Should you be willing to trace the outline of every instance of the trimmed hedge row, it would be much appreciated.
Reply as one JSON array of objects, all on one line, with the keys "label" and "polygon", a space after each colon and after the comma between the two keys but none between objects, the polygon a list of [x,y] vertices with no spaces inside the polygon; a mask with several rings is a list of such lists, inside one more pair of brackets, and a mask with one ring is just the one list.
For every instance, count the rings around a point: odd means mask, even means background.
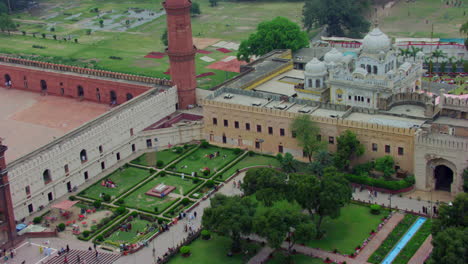
[{"label": "trimmed hedge row", "polygon": [[432,223],[430,219],[427,219],[426,221],[411,239],[407,244],[400,252],[393,262],[395,264],[404,264],[409,262],[409,261],[431,233]]},{"label": "trimmed hedge row", "polygon": [[391,190],[399,190],[407,188],[413,186],[415,182],[414,176],[409,176],[405,179],[401,180],[390,181],[383,179],[374,178],[363,175],[346,174],[345,177],[347,180],[353,183],[361,184]]},{"label": "trimmed hedge row", "polygon": [[[247,156],[255,156],[253,155],[263,156],[271,158],[276,158],[275,156],[261,153],[257,153],[252,151],[248,151],[246,156],[244,156],[241,158],[236,159],[235,162],[230,163],[228,166],[224,167],[224,169],[219,172],[213,179],[219,182],[223,182],[231,177],[233,175],[227,175],[227,177],[226,178],[222,177],[225,172],[236,165],[243,160]],[[217,179],[219,178],[220,175],[221,177],[221,179]],[[239,170],[243,169],[245,168],[242,168]]]},{"label": "trimmed hedge row", "polygon": [[119,215],[115,215],[115,210],[111,210],[113,211],[113,215],[102,219],[101,221],[107,218],[109,221],[104,224],[99,223],[95,226],[99,227],[97,229],[93,231],[91,228],[91,230],[88,237],[84,237],[82,232],[78,237],[78,239],[84,241],[88,241],[92,239],[96,234],[98,234],[112,226],[117,222],[123,218],[129,211],[128,209],[125,209],[125,212]]},{"label": "trimmed hedge row", "polygon": [[[173,211],[183,203],[181,202],[180,202],[176,205],[172,207],[171,208],[169,211],[163,214],[164,217],[170,218],[170,219],[175,217],[178,216],[179,213],[187,209],[192,206],[195,202],[190,201],[188,205],[184,206],[182,209],[175,211]],[[170,212],[173,212],[173,214],[170,214]]]}]

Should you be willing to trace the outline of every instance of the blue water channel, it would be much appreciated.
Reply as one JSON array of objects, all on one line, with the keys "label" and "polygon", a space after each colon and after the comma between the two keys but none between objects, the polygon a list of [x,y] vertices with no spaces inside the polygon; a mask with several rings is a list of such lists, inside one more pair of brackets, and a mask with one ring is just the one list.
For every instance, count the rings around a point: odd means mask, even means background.
[{"label": "blue water channel", "polygon": [[391,264],[400,252],[406,245],[413,236],[419,229],[424,223],[427,219],[423,217],[419,217],[415,222],[408,230],[386,257],[381,263],[382,264]]}]

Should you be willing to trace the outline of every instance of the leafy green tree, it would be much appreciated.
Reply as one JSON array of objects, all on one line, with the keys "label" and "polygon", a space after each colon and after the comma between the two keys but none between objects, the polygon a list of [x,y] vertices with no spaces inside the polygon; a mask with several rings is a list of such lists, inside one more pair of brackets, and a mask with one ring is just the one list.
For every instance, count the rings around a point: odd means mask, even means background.
[{"label": "leafy green tree", "polygon": [[466,168],[463,173],[463,188],[465,193],[468,193],[468,168]]},{"label": "leafy green tree", "polygon": [[288,189],[287,186],[287,175],[274,169],[268,168],[257,168],[248,170],[241,186],[243,191],[245,195],[256,195],[257,200],[262,201],[265,205],[269,206],[275,201],[284,199],[288,196],[286,194]]},{"label": "leafy green tree", "polygon": [[315,27],[327,26],[327,33],[331,36],[345,36],[358,38],[362,36],[362,34],[368,32],[370,24],[365,18],[364,14],[369,8],[370,4],[368,0],[329,0],[325,1],[321,0],[306,0],[303,9],[303,23],[305,28],[309,30]]},{"label": "leafy green tree", "polygon": [[451,227],[438,233],[433,238],[432,243],[434,247],[431,254],[431,257],[428,262],[430,264],[463,264],[467,263],[468,259],[468,227],[462,228]]},{"label": "leafy green tree", "polygon": [[212,7],[214,7],[218,5],[218,0],[209,0],[211,8]]},{"label": "leafy green tree", "polygon": [[231,252],[239,252],[242,250],[241,245],[241,235],[250,235],[253,227],[252,225],[254,216],[256,211],[256,204],[252,199],[247,197],[243,198],[236,196],[227,197],[227,196],[220,194],[216,194],[211,200],[211,207],[205,209],[202,219],[202,223],[205,228],[211,231],[226,236],[228,236],[232,239]]},{"label": "leafy green tree", "polygon": [[439,58],[445,58],[446,56],[445,52],[439,49],[437,49],[433,51],[431,55],[433,57],[436,59],[436,63],[440,62],[439,61]]},{"label": "leafy green tree", "polygon": [[192,5],[190,9],[190,14],[191,12],[192,16],[199,15],[201,14],[201,11],[199,3],[195,2],[192,2]]},{"label": "leafy green tree", "polygon": [[297,164],[298,163],[297,160],[295,160],[292,154],[288,152],[286,153],[285,153],[284,157],[282,157],[280,161],[281,165],[282,170],[288,173],[292,172],[296,172]]},{"label": "leafy green tree", "polygon": [[307,169],[311,174],[316,175],[320,177],[323,175],[324,169],[333,165],[333,157],[328,151],[324,150],[320,150],[314,153],[313,160],[309,165]]},{"label": "leafy green tree", "polygon": [[16,25],[13,21],[9,15],[5,14],[1,14],[0,17],[0,30],[3,32],[7,31],[8,33],[9,34],[11,33],[9,32],[16,30]]},{"label": "leafy green tree", "polygon": [[413,46],[411,46],[410,50],[409,51],[410,56],[414,58],[412,59],[415,59],[417,54],[420,51],[424,51],[422,50],[424,49]]},{"label": "leafy green tree", "polygon": [[8,12],[8,8],[5,3],[1,2],[0,3],[0,14],[7,14]]},{"label": "leafy green tree", "polygon": [[325,142],[320,141],[318,137],[320,130],[316,124],[310,119],[310,115],[300,115],[294,119],[291,125],[291,130],[294,131],[299,146],[302,147],[303,151],[308,157],[310,162],[312,161],[312,157],[315,152],[320,150],[325,147]]},{"label": "leafy green tree", "polygon": [[468,193],[459,193],[456,197],[451,206],[443,204],[439,207],[439,217],[433,220],[432,231],[433,235],[435,235],[439,232],[443,230],[447,229],[451,227],[464,228],[468,228],[468,218],[467,214],[468,210]]},{"label": "leafy green tree", "polygon": [[166,28],[161,36],[161,41],[165,47],[168,47],[168,33],[167,28]]},{"label": "leafy green tree", "polygon": [[459,32],[465,34],[465,46],[468,50],[468,21],[466,22],[461,26],[459,31],[461,31]]},{"label": "leafy green tree", "polygon": [[337,139],[337,151],[335,155],[335,166],[340,169],[348,170],[350,163],[351,159],[361,156],[365,151],[364,147],[357,138],[356,134],[349,130],[345,130]]},{"label": "leafy green tree", "polygon": [[384,175],[384,177],[388,178],[393,174],[395,173],[394,164],[394,160],[392,156],[386,155],[386,156],[379,158],[376,159],[374,168],[378,171],[382,172]]},{"label": "leafy green tree", "polygon": [[272,207],[260,208],[254,218],[254,222],[253,224],[255,233],[262,237],[266,238],[269,245],[275,249],[279,249],[286,238],[288,238],[288,255],[292,253],[292,250],[295,243],[304,243],[313,238],[314,234],[313,224],[310,218],[303,214],[302,214],[300,206],[296,203],[290,203],[286,201],[280,201],[275,203]]},{"label": "leafy green tree", "polygon": [[270,21],[261,22],[257,27],[257,32],[250,35],[248,39],[241,42],[237,56],[239,60],[250,62],[250,56],[260,56],[276,49],[290,49],[293,51],[309,46],[309,41],[306,32],[301,31],[300,27],[295,23],[283,17],[278,17]]}]

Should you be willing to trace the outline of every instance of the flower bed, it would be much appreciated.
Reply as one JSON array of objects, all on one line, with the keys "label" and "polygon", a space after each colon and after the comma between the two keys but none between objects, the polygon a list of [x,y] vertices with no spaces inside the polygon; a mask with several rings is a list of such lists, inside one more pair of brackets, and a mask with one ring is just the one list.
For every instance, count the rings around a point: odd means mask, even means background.
[{"label": "flower bed", "polygon": [[128,213],[128,209],[122,210],[118,210],[115,208],[103,207],[114,212],[112,215],[103,219],[98,223],[94,225],[92,225],[90,230],[88,231],[90,232],[84,232],[79,235],[78,234],[78,239],[85,241],[89,241],[91,239],[97,234],[101,233],[102,231],[107,229],[111,227],[118,222],[123,219],[124,215]]},{"label": "flower bed", "polygon": [[385,257],[392,249],[411,226],[415,221],[419,217],[411,214],[406,214],[405,216],[398,224],[382,243],[378,249],[372,254],[368,260],[368,262],[376,264],[382,262]]}]

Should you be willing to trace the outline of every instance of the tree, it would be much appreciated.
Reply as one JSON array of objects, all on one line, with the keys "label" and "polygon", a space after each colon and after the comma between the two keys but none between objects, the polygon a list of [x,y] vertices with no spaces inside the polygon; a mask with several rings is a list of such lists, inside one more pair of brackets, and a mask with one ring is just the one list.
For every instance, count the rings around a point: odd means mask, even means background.
[{"label": "tree", "polygon": [[375,169],[378,171],[382,172],[384,175],[384,177],[388,178],[393,174],[395,173],[394,164],[394,160],[392,156],[386,155],[386,156],[376,159],[375,164]]},{"label": "tree", "polygon": [[287,196],[287,175],[274,169],[268,168],[256,168],[248,170],[241,186],[243,191],[245,195],[256,195],[257,200],[262,201],[265,205],[269,206],[275,201],[285,199]]},{"label": "tree", "polygon": [[7,31],[10,36],[10,32],[16,30],[16,25],[13,21],[9,15],[5,14],[1,14],[0,17],[0,30],[3,32]]},{"label": "tree", "polygon": [[190,9],[190,14],[191,12],[192,16],[198,15],[202,14],[201,13],[200,5],[196,2],[192,2],[192,5]]},{"label": "tree", "polygon": [[445,58],[446,56],[444,52],[445,51],[439,50],[441,49],[437,49],[433,51],[431,55],[436,58],[436,63],[438,63],[439,58]]},{"label": "tree", "polygon": [[1,2],[0,3],[0,14],[8,14],[8,8],[5,3]]},{"label": "tree", "polygon": [[[465,37],[468,37],[468,21],[466,22],[461,26],[459,31],[461,31],[459,32],[465,34]],[[465,38],[465,46],[468,50],[468,38]]]},{"label": "tree", "polygon": [[290,49],[293,51],[309,46],[308,38],[306,32],[301,31],[300,27],[295,23],[283,17],[276,17],[274,20],[261,22],[257,27],[257,32],[250,35],[248,39],[241,42],[237,56],[239,60],[250,62],[250,56],[261,56],[275,49]]},{"label": "tree", "polygon": [[350,130],[346,130],[337,139],[337,151],[335,155],[335,166],[340,169],[349,170],[350,161],[352,158],[361,156],[364,152],[364,147],[357,138],[356,134]]},{"label": "tree", "polygon": [[253,225],[255,233],[265,238],[270,246],[276,249],[280,249],[283,242],[287,237],[288,245],[288,255],[292,253],[293,246],[296,242],[305,243],[314,237],[314,231],[312,220],[302,213],[300,206],[296,203],[290,203],[286,201],[281,201],[275,203],[272,207],[260,208],[255,216]]},{"label": "tree", "polygon": [[465,193],[468,193],[468,168],[465,168],[463,174],[463,188]]},{"label": "tree", "polygon": [[241,235],[250,235],[253,227],[252,224],[256,209],[256,203],[250,197],[241,198],[237,196],[228,197],[221,194],[216,194],[211,200],[211,207],[205,209],[202,219],[202,224],[206,229],[219,234],[231,237],[232,241],[231,249],[233,252],[237,252],[241,251]]},{"label": "tree", "polygon": [[213,7],[217,6],[218,2],[218,0],[209,0],[211,8],[212,7]]},{"label": "tree", "polygon": [[333,157],[328,151],[324,150],[320,150],[316,152],[315,153],[313,157],[313,161],[309,163],[309,165],[307,169],[311,174],[316,175],[319,177],[323,176],[323,173],[324,169],[333,165]]},{"label": "tree", "polygon": [[412,58],[413,56],[413,59],[416,59],[416,56],[418,52],[423,50],[422,48],[414,47],[416,46],[411,46],[410,51],[409,49],[409,54]]},{"label": "tree", "polygon": [[315,152],[320,150],[325,147],[324,142],[320,141],[318,137],[320,130],[316,124],[310,119],[310,115],[300,115],[294,119],[291,125],[291,130],[294,131],[299,146],[302,147],[303,151],[308,157],[310,162],[312,161],[312,157]]},{"label": "tree", "polygon": [[451,227],[464,228],[468,228],[468,218],[466,214],[468,211],[468,193],[459,193],[456,197],[451,206],[443,204],[439,207],[439,217],[433,221],[432,230],[433,235],[435,235],[439,232],[443,230],[447,229]]},{"label": "tree", "polygon": [[321,0],[306,0],[303,9],[303,16],[302,20],[305,28],[309,30],[315,27],[327,26],[327,33],[331,36],[345,36],[359,38],[369,30],[370,23],[365,19],[364,14],[369,8],[370,4],[368,0],[329,0],[325,1]]},{"label": "tree", "polygon": [[100,19],[99,21],[100,27],[103,27],[104,25],[104,20]]},{"label": "tree", "polygon": [[281,165],[281,167],[283,170],[283,171],[288,173],[292,172],[296,172],[297,162],[291,153],[287,152],[288,153],[285,153],[284,157],[282,157],[280,161]]},{"label": "tree", "polygon": [[468,227],[462,228],[450,227],[450,228],[443,230],[433,237],[432,243],[434,247],[432,251],[428,264],[463,264],[467,263],[468,259]]},{"label": "tree", "polygon": [[166,27],[161,37],[161,40],[164,46],[167,47],[168,47],[168,32]]}]

